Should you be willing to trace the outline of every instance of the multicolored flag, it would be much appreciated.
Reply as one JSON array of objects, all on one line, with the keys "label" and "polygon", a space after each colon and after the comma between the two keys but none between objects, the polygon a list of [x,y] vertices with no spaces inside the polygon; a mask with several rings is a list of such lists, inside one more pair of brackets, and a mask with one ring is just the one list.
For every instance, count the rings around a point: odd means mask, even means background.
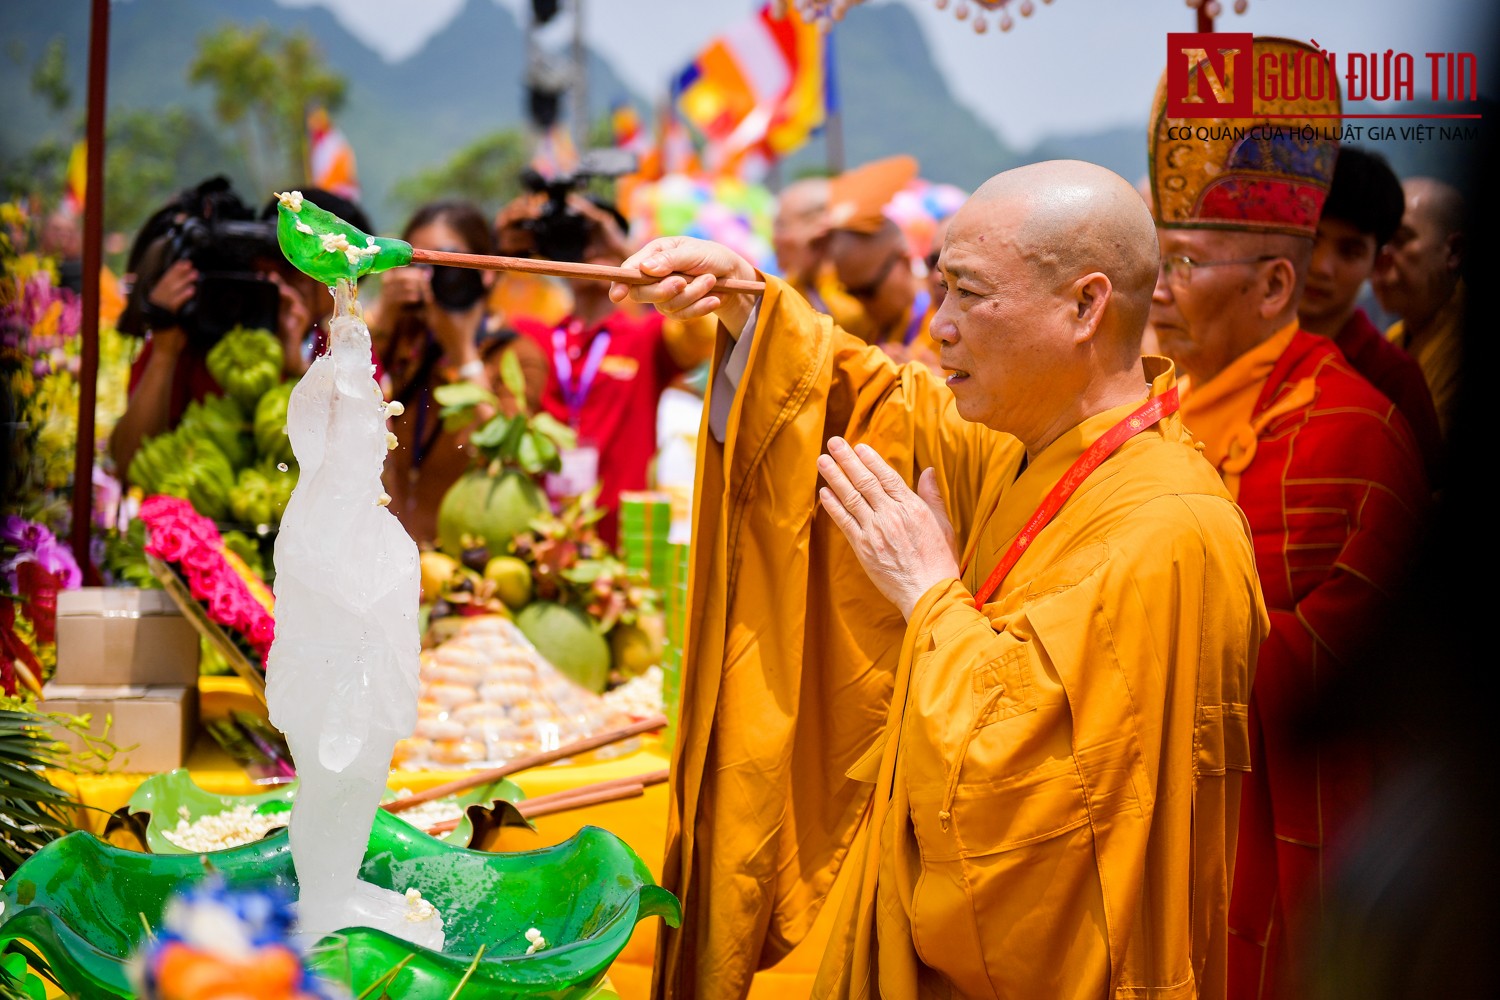
[{"label": "multicolored flag", "polygon": [[777,18],[768,3],[751,17],[735,25],[708,44],[672,82],[672,100],[681,115],[701,132],[709,144],[712,162],[720,167],[742,161],[745,151],[761,146],[766,155],[781,157],[797,148],[824,122],[827,111],[827,35],[818,26],[802,21],[794,9]]},{"label": "multicolored flag", "polygon": [[308,117],[309,178],[312,185],[353,201],[358,200],[360,192],[356,169],[354,151],[341,131],[333,126],[325,108],[314,108]]},{"label": "multicolored flag", "polygon": [[530,166],[545,178],[554,179],[571,175],[579,168],[579,155],[568,129],[560,124],[555,124],[538,135]]},{"label": "multicolored flag", "polygon": [[70,153],[67,166],[63,204],[76,215],[81,215],[84,211],[87,181],[87,164],[86,141],[80,140],[75,144]]}]

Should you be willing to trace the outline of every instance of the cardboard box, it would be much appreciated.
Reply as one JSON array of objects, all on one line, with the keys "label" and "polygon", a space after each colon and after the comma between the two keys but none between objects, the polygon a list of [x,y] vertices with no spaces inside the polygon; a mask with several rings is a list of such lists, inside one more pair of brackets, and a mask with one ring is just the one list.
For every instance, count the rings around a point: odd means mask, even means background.
[{"label": "cardboard box", "polygon": [[[74,716],[92,714],[91,736],[105,737],[120,750],[108,765],[111,772],[164,772],[184,765],[198,730],[198,690],[196,686],[163,685],[104,687],[47,683],[38,710],[43,713],[56,712]],[[82,737],[59,726],[58,737],[78,750],[87,749]]]},{"label": "cardboard box", "polygon": [[198,679],[199,639],[197,631],[165,590],[92,587],[60,592],[57,610],[57,668],[52,681],[64,685],[195,685]]}]

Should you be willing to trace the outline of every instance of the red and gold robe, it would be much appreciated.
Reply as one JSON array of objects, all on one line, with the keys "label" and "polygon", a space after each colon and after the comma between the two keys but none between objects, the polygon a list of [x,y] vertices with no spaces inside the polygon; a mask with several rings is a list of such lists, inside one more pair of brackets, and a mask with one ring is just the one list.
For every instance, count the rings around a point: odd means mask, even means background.
[{"label": "red and gold robe", "polygon": [[1294,729],[1334,674],[1356,658],[1371,624],[1396,611],[1393,598],[1413,555],[1429,493],[1415,441],[1395,406],[1359,375],[1331,342],[1291,326],[1244,355],[1213,380],[1193,387],[1183,400],[1183,421],[1204,443],[1251,524],[1258,568],[1272,629],[1260,651],[1251,703],[1252,769],[1245,786],[1230,919],[1230,995],[1233,1000],[1298,995],[1288,976],[1291,956],[1314,931],[1321,895],[1336,863],[1333,850],[1365,804],[1370,770],[1364,754],[1348,748],[1303,749]]}]

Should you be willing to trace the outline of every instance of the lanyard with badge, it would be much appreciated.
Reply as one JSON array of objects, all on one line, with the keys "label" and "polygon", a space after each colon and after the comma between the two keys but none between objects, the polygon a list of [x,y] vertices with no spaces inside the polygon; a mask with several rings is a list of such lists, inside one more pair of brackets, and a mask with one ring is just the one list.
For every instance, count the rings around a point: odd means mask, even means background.
[{"label": "lanyard with badge", "polygon": [[[553,362],[561,396],[566,407],[570,426],[579,437],[574,447],[562,450],[560,457],[561,469],[547,478],[549,491],[558,496],[579,496],[593,488],[598,480],[599,451],[596,444],[581,437],[583,409],[589,393],[597,378],[611,341],[609,330],[601,330],[592,340],[575,380],[573,361],[567,349],[567,327],[561,325],[552,332]],[[575,318],[572,322],[576,331],[578,322]]]},{"label": "lanyard with badge", "polygon": [[[1125,441],[1179,409],[1179,391],[1175,386],[1160,395],[1148,400],[1094,441],[1075,461],[1050,491],[1012,542],[998,564],[974,596],[974,607],[981,608],[989,601],[1011,569],[1025,552],[1040,531],[1045,528],[1083,481],[1105,461]],[[968,571],[967,557],[959,570],[961,575]]]}]

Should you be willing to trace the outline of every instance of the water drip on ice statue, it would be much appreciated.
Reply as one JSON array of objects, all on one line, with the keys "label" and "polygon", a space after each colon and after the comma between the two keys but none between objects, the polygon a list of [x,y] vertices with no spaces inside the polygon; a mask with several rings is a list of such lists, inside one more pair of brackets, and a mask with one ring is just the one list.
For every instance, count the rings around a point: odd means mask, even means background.
[{"label": "water drip on ice statue", "polygon": [[276,634],[267,665],[267,698],[272,722],[286,735],[300,782],[290,822],[290,844],[300,888],[298,931],[310,940],[346,926],[371,926],[432,948],[442,947],[441,919],[414,912],[405,896],[364,883],[357,878],[397,740],[410,735],[416,721],[420,641],[418,631],[419,571],[417,546],[385,504],[380,477],[387,446],[386,409],[372,372],[370,336],[348,280],[339,280],[328,354],[317,358],[291,394],[286,429],[301,469],[298,484],[286,507],[275,547]]}]

